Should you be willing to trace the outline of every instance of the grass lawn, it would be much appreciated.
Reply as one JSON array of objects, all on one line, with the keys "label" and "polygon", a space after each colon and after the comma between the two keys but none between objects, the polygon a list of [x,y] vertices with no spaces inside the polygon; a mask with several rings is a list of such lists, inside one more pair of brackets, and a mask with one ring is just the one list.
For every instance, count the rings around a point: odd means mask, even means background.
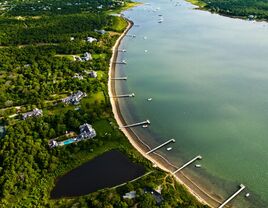
[{"label": "grass lawn", "polygon": [[104,95],[102,91],[100,91],[88,97],[82,99],[82,104],[87,103],[89,103],[91,105],[95,104],[96,102],[99,103],[102,101],[105,101],[105,99]]},{"label": "grass lawn", "polygon": [[73,61],[74,61],[73,55],[66,55],[62,54],[58,54],[54,56],[56,57],[65,58],[70,60]]},{"label": "grass lawn", "polygon": [[111,24],[110,29],[112,29],[114,31],[119,32],[123,32],[125,28],[126,28],[128,23],[127,22],[126,20],[121,17],[115,16],[114,16],[112,20],[112,26]]},{"label": "grass lawn", "polygon": [[108,14],[112,14],[119,13],[126,10],[131,8],[142,4],[143,3],[137,2],[127,2],[129,3],[124,3],[126,4],[122,7],[117,9],[115,9],[108,11]]}]

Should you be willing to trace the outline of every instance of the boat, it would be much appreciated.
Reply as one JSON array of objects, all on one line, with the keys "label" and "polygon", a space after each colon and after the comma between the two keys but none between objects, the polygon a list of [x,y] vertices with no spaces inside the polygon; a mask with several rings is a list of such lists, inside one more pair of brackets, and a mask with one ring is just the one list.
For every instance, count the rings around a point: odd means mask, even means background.
[{"label": "boat", "polygon": [[195,167],[197,168],[201,168],[202,167],[201,164],[196,164]]},{"label": "boat", "polygon": [[249,197],[250,195],[250,193],[246,193],[245,197]]},{"label": "boat", "polygon": [[149,52],[147,51],[149,50],[145,50],[145,53]]},{"label": "boat", "polygon": [[144,36],[144,40],[148,39],[147,38],[147,36]]},{"label": "boat", "polygon": [[160,18],[158,22],[158,23],[162,23],[163,22],[163,18]]},{"label": "boat", "polygon": [[149,126],[145,124],[146,125],[141,126],[144,128],[147,128]]},{"label": "boat", "polygon": [[152,101],[152,98],[149,98],[146,100],[151,101]]},{"label": "boat", "polygon": [[172,147],[169,147],[165,150],[169,151],[172,150]]}]

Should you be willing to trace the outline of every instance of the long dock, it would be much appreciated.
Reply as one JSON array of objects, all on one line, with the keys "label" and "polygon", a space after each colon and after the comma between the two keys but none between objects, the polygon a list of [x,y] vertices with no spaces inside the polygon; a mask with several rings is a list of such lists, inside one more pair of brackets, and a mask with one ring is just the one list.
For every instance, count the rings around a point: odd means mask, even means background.
[{"label": "long dock", "polygon": [[131,97],[135,97],[135,94],[133,93],[129,94],[127,94],[117,95],[112,98],[120,98]]},{"label": "long dock", "polygon": [[188,162],[186,163],[178,169],[171,174],[175,174],[183,169],[189,165],[197,160],[201,160],[203,158],[201,157],[203,156],[199,155],[197,156]]},{"label": "long dock", "polygon": [[111,78],[111,80],[127,80],[127,77],[114,77],[116,78]]},{"label": "long dock", "polygon": [[144,121],[136,123],[123,126],[119,127],[120,128],[126,128],[138,126],[143,125],[147,125],[151,123],[149,122],[151,121],[147,120],[145,121]]},{"label": "long dock", "polygon": [[175,139],[171,139],[158,146],[152,149],[145,154],[149,154],[155,151],[168,144],[172,142],[175,142]]},{"label": "long dock", "polygon": [[116,62],[113,63],[117,64],[126,64],[128,63],[124,60]]},{"label": "long dock", "polygon": [[242,184],[240,184],[240,186],[238,187],[240,187],[238,191],[237,191],[225,201],[218,207],[221,208],[222,208],[232,200],[241,192],[246,188],[246,186]]},{"label": "long dock", "polygon": [[125,36],[130,37],[132,37],[133,38],[137,36],[135,35],[128,34]]}]

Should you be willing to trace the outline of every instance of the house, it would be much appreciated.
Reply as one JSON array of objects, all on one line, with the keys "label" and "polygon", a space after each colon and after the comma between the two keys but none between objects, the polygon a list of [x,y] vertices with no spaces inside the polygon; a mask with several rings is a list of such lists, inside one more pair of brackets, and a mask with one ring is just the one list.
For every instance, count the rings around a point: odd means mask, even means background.
[{"label": "house", "polygon": [[82,61],[81,57],[77,56],[73,56],[75,62],[76,61]]},{"label": "house", "polygon": [[92,57],[90,53],[89,52],[85,52],[87,53],[84,53],[84,57],[82,57],[82,61],[87,61],[92,60]]},{"label": "house", "polygon": [[34,110],[23,114],[22,116],[23,120],[27,119],[29,117],[35,117],[43,115],[42,114],[42,110],[40,110],[37,108],[34,109]]},{"label": "house", "polygon": [[92,138],[96,136],[96,132],[92,127],[90,124],[86,123],[84,124],[79,127],[80,131],[80,133],[77,138],[77,140],[81,140],[88,139]]},{"label": "house", "polygon": [[50,140],[49,142],[49,146],[50,148],[54,148],[54,147],[58,146],[58,142],[54,140]]},{"label": "house", "polygon": [[103,30],[99,30],[95,29],[94,31],[103,35],[104,33],[105,35],[106,31],[102,29]]},{"label": "house", "polygon": [[92,78],[97,78],[97,72],[95,71],[91,71],[87,74]]},{"label": "house", "polygon": [[84,79],[83,78],[83,76],[79,74],[76,73],[72,78],[76,78],[80,80]]},{"label": "house", "polygon": [[73,54],[74,61],[87,61],[92,60],[92,56],[89,52],[85,52],[83,56],[81,57],[74,55]]},{"label": "house", "polygon": [[87,39],[87,42],[93,43],[91,42],[97,41],[97,39],[92,37],[87,37],[86,41]]},{"label": "house", "polygon": [[79,103],[82,98],[87,96],[87,94],[80,91],[77,91],[77,92],[63,99],[62,100],[63,103],[67,104],[71,104],[75,105],[79,104]]},{"label": "house", "polygon": [[136,198],[136,191],[131,191],[129,192],[124,195],[123,196],[124,199],[131,199]]},{"label": "house", "polygon": [[164,199],[162,195],[160,195],[162,194],[153,189],[148,187],[147,187],[145,188],[144,189],[144,193],[149,193],[153,196],[156,201],[157,205],[160,205],[161,203]]},{"label": "house", "polygon": [[255,18],[255,16],[253,15],[249,15],[248,18],[248,20],[253,21]]}]

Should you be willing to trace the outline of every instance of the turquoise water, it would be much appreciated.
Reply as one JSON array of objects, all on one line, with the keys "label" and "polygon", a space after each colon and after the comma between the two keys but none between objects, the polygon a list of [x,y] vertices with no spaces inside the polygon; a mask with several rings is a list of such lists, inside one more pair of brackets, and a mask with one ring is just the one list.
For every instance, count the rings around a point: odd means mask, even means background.
[{"label": "turquoise water", "polygon": [[[135,34],[136,38],[125,37],[120,47],[127,49],[127,53],[120,53],[118,60],[127,59],[127,65],[117,66],[117,76],[128,76],[128,81],[117,81],[117,93],[135,92],[136,98],[121,99],[120,106],[125,117],[129,122],[133,122],[150,119],[151,125],[148,129],[136,128],[137,134],[149,144],[153,146],[174,137],[176,141],[171,152],[167,152],[163,149],[161,153],[178,166],[200,153],[203,157],[201,170],[190,167],[185,170],[199,184],[212,194],[224,199],[235,191],[240,183],[246,184],[247,190],[232,202],[238,207],[268,207],[268,81],[268,24],[263,22],[252,22],[229,18],[203,11],[195,10],[191,4],[181,1],[177,7],[174,1],[163,0],[147,1],[150,5],[145,4],[124,13],[137,25],[130,30],[128,34]],[[163,15],[164,22],[158,24],[159,14]],[[252,196],[247,199],[243,196],[249,191]],[[150,97],[154,98],[150,103],[146,100]]]},{"label": "turquoise water", "polygon": [[69,139],[65,141],[64,140],[63,144],[66,145],[70,144],[76,141],[73,139]]}]

